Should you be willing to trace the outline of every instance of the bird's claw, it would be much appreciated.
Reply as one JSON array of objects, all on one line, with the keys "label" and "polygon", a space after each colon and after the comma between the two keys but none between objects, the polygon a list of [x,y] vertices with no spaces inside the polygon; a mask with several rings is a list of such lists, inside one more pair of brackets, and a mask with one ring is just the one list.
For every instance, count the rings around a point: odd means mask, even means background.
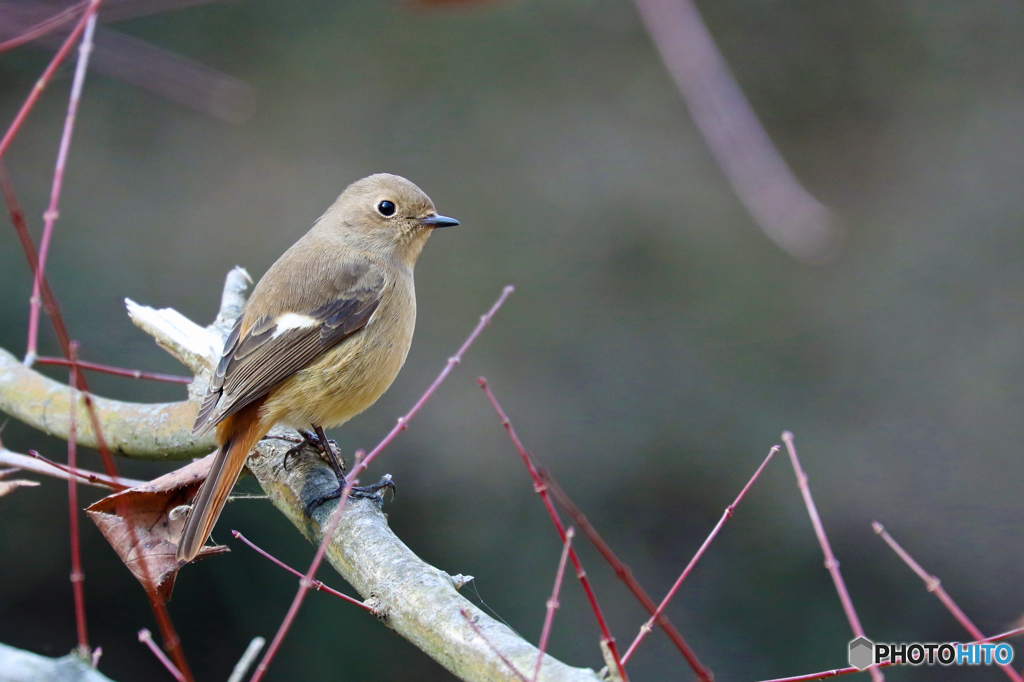
[{"label": "bird's claw", "polygon": [[[312,448],[322,455],[335,471],[336,475],[340,472],[340,477],[343,481],[345,469],[344,461],[340,458],[340,451],[335,440],[326,440],[326,446],[315,432],[299,429],[298,432],[301,438],[295,446],[286,451],[283,460],[283,466],[287,469],[289,458],[298,456],[301,450],[307,446]],[[294,442],[291,438],[287,440]]]},{"label": "bird's claw", "polygon": [[[377,482],[368,486],[352,487],[348,497],[352,499],[371,499],[383,502],[383,490],[391,489],[393,501],[396,490],[391,474],[386,474]],[[331,499],[339,499],[342,495],[346,484],[343,477],[338,488],[332,491],[316,497],[309,501],[305,507],[306,516],[311,518],[315,509]]]}]

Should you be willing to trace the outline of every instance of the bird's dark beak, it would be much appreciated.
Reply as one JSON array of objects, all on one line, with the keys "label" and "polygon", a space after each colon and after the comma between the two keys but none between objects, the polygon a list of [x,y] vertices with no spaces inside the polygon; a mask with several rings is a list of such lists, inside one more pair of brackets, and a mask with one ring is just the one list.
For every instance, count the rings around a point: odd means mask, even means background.
[{"label": "bird's dark beak", "polygon": [[438,215],[432,215],[421,219],[420,220],[421,225],[433,228],[441,228],[451,226],[456,226],[461,223],[457,220],[449,217]]}]

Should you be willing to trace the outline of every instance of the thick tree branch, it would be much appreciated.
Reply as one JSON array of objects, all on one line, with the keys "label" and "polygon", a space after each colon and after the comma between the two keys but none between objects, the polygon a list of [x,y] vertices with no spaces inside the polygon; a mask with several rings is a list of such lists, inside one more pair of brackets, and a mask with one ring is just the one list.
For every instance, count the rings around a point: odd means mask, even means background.
[{"label": "thick tree branch", "polygon": [[[378,618],[461,679],[484,682],[512,681],[520,678],[494,653],[495,649],[524,674],[531,677],[539,651],[507,627],[491,618],[458,593],[451,575],[422,561],[391,531],[378,505],[369,500],[351,500],[326,555],[329,562],[370,604]],[[270,438],[257,445],[247,465],[276,507],[315,545],[321,541],[321,533],[336,505],[331,502],[316,509],[311,520],[303,511],[312,500],[338,487],[331,469],[316,456],[289,458],[287,467],[283,466],[284,452],[295,443]],[[545,654],[539,681],[596,682],[600,679],[593,670],[571,667]],[[467,622],[462,612],[467,611],[483,638]]]},{"label": "thick tree branch", "polygon": [[[473,682],[509,682],[534,669],[539,651],[507,627],[486,615],[455,590],[465,581],[424,563],[392,533],[378,505],[368,500],[351,501],[327,551],[328,562],[370,603],[379,619],[460,678]],[[196,380],[189,386],[191,401],[149,405],[94,398],[105,435],[113,451],[133,457],[182,459],[213,450],[213,440],[192,438],[190,433],[198,399],[206,389],[210,368],[220,355],[224,337],[241,310],[247,285],[252,280],[238,267],[227,278],[220,312],[214,324],[203,329],[172,309],[156,310],[128,302],[129,313],[135,323],[196,374]],[[294,445],[294,438],[282,441],[272,437],[256,445],[247,465],[278,509],[314,544],[336,503],[324,504],[309,517],[303,512],[311,501],[338,486],[331,469],[316,456],[290,458],[284,468],[284,453]],[[69,408],[67,387],[22,366],[13,356],[0,349],[0,409],[46,432],[66,438]],[[598,682],[602,679],[592,670],[572,667],[544,654],[540,681]],[[79,424],[78,443],[85,445],[95,444],[91,431]],[[271,435],[283,435],[294,432],[275,430]]]},{"label": "thick tree branch", "polygon": [[[193,437],[191,431],[197,409],[196,402],[206,389],[211,364],[219,357],[224,339],[241,310],[251,278],[244,269],[236,267],[226,277],[219,314],[214,323],[204,329],[172,309],[157,310],[125,300],[133,323],[156,338],[157,343],[185,365],[196,375],[196,380],[188,387],[191,400],[171,403],[129,403],[92,396],[103,433],[111,450],[124,456],[142,459],[184,460],[209,453],[215,446],[212,435]],[[69,431],[70,399],[68,386],[25,367],[11,354],[0,347],[0,410],[48,434],[67,439]],[[96,448],[95,434],[88,420],[79,420],[76,442],[80,445]],[[80,407],[84,407],[84,399],[79,397]]]},{"label": "thick tree branch", "polygon": [[70,654],[60,658],[51,658],[0,644],[0,682],[50,682],[57,680],[64,682],[111,682],[110,679],[93,669],[74,654]]},{"label": "thick tree branch", "polygon": [[[188,402],[144,404],[123,402],[92,396],[106,441],[113,452],[130,457],[179,460],[206,454],[216,447],[211,437],[192,437],[190,431],[197,409],[194,403]],[[69,430],[70,398],[68,387],[22,365],[20,361],[4,349],[0,349],[0,410],[48,434],[67,439]],[[78,424],[76,441],[80,445],[97,448],[95,433],[89,420],[81,419]],[[78,396],[79,409],[85,411],[84,398]]]},{"label": "thick tree branch", "polygon": [[[147,459],[183,460],[206,454],[216,447],[211,436],[193,437],[190,430],[198,407],[192,402],[143,404],[123,402],[92,396],[104,436],[112,452],[126,456]],[[4,349],[0,349],[0,410],[45,433],[67,440],[69,430],[70,398],[68,387],[22,365],[20,361]],[[79,445],[97,448],[96,437],[89,420],[79,419],[76,440]],[[84,398],[78,396],[79,409],[85,414]]]}]

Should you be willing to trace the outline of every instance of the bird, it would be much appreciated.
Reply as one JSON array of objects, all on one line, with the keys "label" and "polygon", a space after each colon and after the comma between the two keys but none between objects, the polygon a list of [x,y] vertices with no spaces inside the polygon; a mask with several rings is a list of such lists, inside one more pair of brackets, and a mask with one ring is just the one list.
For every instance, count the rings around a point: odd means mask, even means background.
[{"label": "bird", "polygon": [[433,229],[459,225],[458,220],[437,214],[433,201],[414,183],[397,175],[378,173],[352,183],[300,239],[274,263],[255,286],[225,342],[224,349],[197,414],[193,434],[204,434],[214,428],[218,448],[211,468],[188,513],[175,554],[179,566],[194,559],[205,544],[254,445],[278,423],[295,428],[325,453],[342,485],[345,477],[322,430],[342,424],[371,406],[387,390],[403,366],[412,341],[416,315],[413,267]]}]

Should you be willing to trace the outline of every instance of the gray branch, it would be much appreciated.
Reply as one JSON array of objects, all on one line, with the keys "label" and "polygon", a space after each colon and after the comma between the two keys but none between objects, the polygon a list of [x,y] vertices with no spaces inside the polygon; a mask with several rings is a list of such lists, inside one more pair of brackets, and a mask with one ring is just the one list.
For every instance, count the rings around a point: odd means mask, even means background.
[{"label": "gray branch", "polygon": [[[489,617],[456,591],[467,579],[450,575],[422,561],[392,533],[379,506],[370,500],[351,501],[327,551],[327,560],[373,607],[378,618],[457,676],[471,682],[510,682],[531,678],[540,651],[504,625]],[[240,312],[249,278],[239,267],[227,277],[220,313],[214,324],[203,329],[172,309],[156,310],[128,302],[129,313],[135,323],[196,374],[190,389],[191,401],[159,405],[125,403],[93,397],[107,441],[115,452],[135,457],[181,459],[213,450],[213,440],[191,438],[190,433],[198,399],[206,389],[210,369],[220,356],[224,337]],[[288,440],[268,439],[260,442],[251,454],[247,465],[275,505],[312,543],[319,543],[323,527],[337,503],[324,504],[308,518],[304,511],[312,500],[337,486],[332,470],[316,456],[290,458],[284,467],[284,453],[294,445],[294,436]],[[0,409],[50,434],[66,438],[70,405],[68,387],[28,369],[0,348]],[[538,681],[599,682],[602,678],[591,669],[573,668],[545,654]],[[79,404],[79,444],[96,444]],[[276,429],[271,435],[298,435]]]},{"label": "gray branch", "polygon": [[[460,595],[454,586],[464,584],[462,576],[453,576],[420,560],[388,527],[386,517],[376,502],[363,499],[350,501],[326,554],[327,560],[373,608],[378,618],[461,679],[483,682],[514,682],[520,679],[508,664],[514,665],[524,678],[531,679],[539,651],[502,623],[497,622]],[[323,504],[309,518],[303,511],[311,501],[337,487],[333,472],[317,455],[288,459],[288,467],[283,466],[284,454],[294,443],[269,439],[256,446],[247,466],[275,505],[309,541],[318,544],[337,503]],[[538,681],[596,682],[600,679],[593,670],[571,667],[546,654]],[[463,612],[474,622],[471,626]],[[509,662],[502,661],[495,650]]]},{"label": "gray branch", "polygon": [[73,653],[60,658],[52,658],[17,649],[0,643],[0,682],[111,682],[111,680],[89,666]]}]

